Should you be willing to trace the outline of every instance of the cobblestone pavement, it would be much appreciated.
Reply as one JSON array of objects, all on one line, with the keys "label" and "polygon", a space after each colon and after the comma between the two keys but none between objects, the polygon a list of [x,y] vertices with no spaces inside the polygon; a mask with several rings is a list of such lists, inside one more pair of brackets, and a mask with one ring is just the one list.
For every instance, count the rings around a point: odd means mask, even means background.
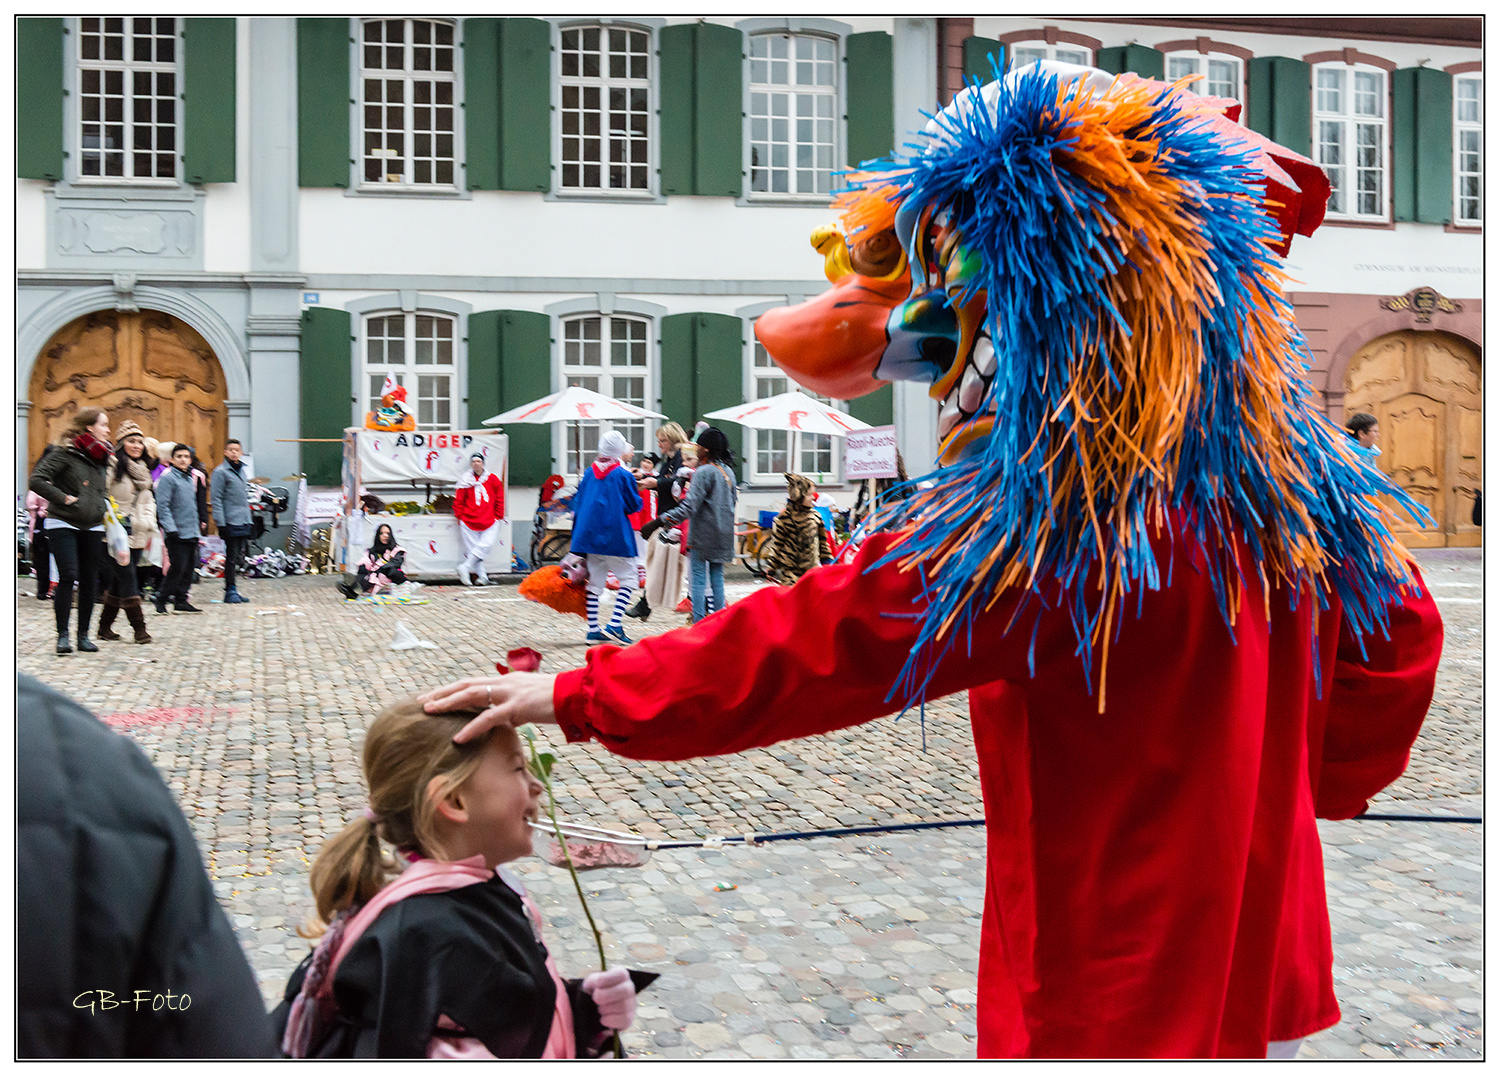
[{"label": "cobblestone pavement", "polygon": [[[311,908],[305,868],[322,843],[365,803],[357,763],[364,727],[383,703],[485,669],[513,646],[536,646],[548,671],[569,668],[583,659],[582,623],[519,600],[514,586],[425,588],[426,603],[385,607],[343,602],[326,576],[243,583],[252,605],[211,604],[217,584],[199,587],[200,616],[149,614],[155,644],[105,643],[99,655],[52,655],[51,611],[23,579],[17,621],[19,667],[75,697],[141,743],[176,793],[199,838],[210,874],[270,1001],[308,947],[294,932]],[[662,1058],[975,1057],[975,981],[983,881],[983,828],[961,828],[657,852],[642,870],[599,870],[583,876],[612,961],[661,972],[625,1042],[632,1055]],[[639,763],[618,759],[595,746],[561,746],[556,785],[563,816],[670,840],[980,817],[983,810],[961,694],[927,706],[924,737],[916,714],[747,753],[680,763]],[[1303,1057],[1482,1057],[1482,831],[1464,823],[1322,823],[1342,1023],[1304,1043]],[[1448,628],[1436,699],[1407,773],[1373,803],[1371,811],[1481,815],[1482,590],[1480,550],[1419,553]],[[591,969],[593,943],[566,872],[529,859],[516,865],[549,919],[548,939],[566,974]],[[435,649],[389,650],[399,620]],[[661,632],[684,621],[659,611],[631,634]],[[731,571],[731,601],[757,586]]]}]

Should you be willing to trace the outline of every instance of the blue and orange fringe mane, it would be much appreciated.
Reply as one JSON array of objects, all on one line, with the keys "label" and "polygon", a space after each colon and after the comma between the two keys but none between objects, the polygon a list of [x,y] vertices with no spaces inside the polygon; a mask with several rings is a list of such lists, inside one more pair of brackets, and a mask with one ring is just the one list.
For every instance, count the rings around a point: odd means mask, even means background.
[{"label": "blue and orange fringe mane", "polygon": [[987,327],[997,355],[996,373],[979,416],[996,420],[982,451],[906,485],[910,498],[883,509],[876,525],[899,536],[882,562],[923,569],[926,607],[919,638],[893,690],[910,706],[923,698],[937,664],[999,595],[1021,591],[1021,610],[1062,602],[1070,613],[1086,678],[1096,675],[1102,711],[1109,646],[1134,600],[1164,581],[1150,537],[1176,515],[1195,533],[1225,623],[1233,633],[1245,578],[1260,578],[1268,606],[1274,586],[1326,608],[1335,595],[1355,636],[1386,629],[1388,607],[1411,580],[1393,514],[1375,498],[1384,495],[1420,519],[1426,512],[1376,469],[1316,407],[1304,373],[1312,358],[1281,291],[1281,263],[1268,247],[1280,234],[1265,207],[1251,148],[1212,128],[1193,94],[1122,78],[1102,94],[1037,70],[1001,85],[994,107],[951,108],[933,118],[940,131],[912,156],[867,163],[840,197],[849,233],[923,209],[947,212],[982,269],[948,300],[956,305],[987,292]]}]

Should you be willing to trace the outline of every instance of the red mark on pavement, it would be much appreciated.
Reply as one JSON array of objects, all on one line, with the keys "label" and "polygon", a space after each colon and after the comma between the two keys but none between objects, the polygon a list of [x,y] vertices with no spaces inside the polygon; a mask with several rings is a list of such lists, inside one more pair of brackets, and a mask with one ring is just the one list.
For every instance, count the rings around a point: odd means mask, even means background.
[{"label": "red mark on pavement", "polygon": [[157,708],[139,712],[113,714],[100,716],[102,721],[114,728],[124,728],[141,725],[161,725],[193,719],[202,719],[212,717],[214,709],[195,706],[170,708]]}]

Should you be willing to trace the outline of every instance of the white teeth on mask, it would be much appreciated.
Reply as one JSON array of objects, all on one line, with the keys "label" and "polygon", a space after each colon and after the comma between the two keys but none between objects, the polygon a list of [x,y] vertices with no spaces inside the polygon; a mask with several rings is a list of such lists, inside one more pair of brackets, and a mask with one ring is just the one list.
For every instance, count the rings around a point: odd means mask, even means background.
[{"label": "white teeth on mask", "polygon": [[976,368],[970,365],[966,370],[962,379],[959,390],[959,405],[966,413],[973,414],[977,412],[984,393],[985,385],[984,379]]},{"label": "white teeth on mask", "polygon": [[941,408],[937,426],[937,430],[939,441],[946,438],[951,432],[963,419],[963,414],[956,408]]},{"label": "white teeth on mask", "polygon": [[994,372],[996,359],[992,342],[987,336],[980,335],[977,339],[971,354],[971,360],[978,373],[986,378],[991,376]]}]

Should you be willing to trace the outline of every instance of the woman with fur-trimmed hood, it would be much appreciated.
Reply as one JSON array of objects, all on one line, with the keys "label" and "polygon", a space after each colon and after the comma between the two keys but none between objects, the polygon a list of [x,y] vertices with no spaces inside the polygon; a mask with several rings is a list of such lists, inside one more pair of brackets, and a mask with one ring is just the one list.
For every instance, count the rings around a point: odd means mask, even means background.
[{"label": "woman with fur-trimmed hood", "polygon": [[767,577],[774,582],[792,585],[812,568],[832,562],[832,552],[822,518],[813,507],[817,492],[812,480],[801,474],[786,472],[784,477],[788,485],[787,507],[776,517],[771,537],[772,549]]}]

